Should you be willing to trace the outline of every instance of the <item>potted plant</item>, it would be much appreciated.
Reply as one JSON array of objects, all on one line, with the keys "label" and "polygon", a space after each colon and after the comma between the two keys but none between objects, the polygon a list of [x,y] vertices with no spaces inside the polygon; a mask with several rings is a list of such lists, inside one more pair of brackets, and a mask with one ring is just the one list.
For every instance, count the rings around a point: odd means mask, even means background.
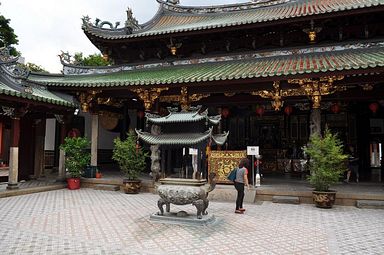
[{"label": "potted plant", "polygon": [[59,147],[65,152],[65,167],[69,177],[67,180],[68,185],[68,189],[80,189],[80,178],[82,174],[85,167],[89,164],[90,160],[90,153],[85,150],[89,147],[89,142],[87,138],[83,137],[66,137],[63,144]]},{"label": "potted plant", "polygon": [[310,158],[309,165],[310,174],[308,178],[309,182],[314,188],[313,195],[313,199],[316,206],[322,208],[331,208],[335,202],[336,196],[336,191],[330,190],[329,189],[331,185],[338,182],[340,178],[346,170],[345,161],[347,159],[347,155],[343,154],[343,145],[336,135],[331,133],[329,129],[326,129],[323,136],[315,134],[310,137],[309,145],[304,150]]},{"label": "potted plant", "polygon": [[118,164],[125,177],[123,180],[123,188],[126,194],[134,194],[138,193],[141,187],[141,182],[138,178],[140,173],[145,169],[146,165],[145,161],[148,154],[144,152],[142,148],[136,143],[137,139],[134,134],[129,133],[127,139],[123,141],[119,138],[114,138],[114,144],[113,155],[112,157]]},{"label": "potted plant", "polygon": [[96,173],[95,178],[102,178],[102,174],[98,168],[96,168]]}]

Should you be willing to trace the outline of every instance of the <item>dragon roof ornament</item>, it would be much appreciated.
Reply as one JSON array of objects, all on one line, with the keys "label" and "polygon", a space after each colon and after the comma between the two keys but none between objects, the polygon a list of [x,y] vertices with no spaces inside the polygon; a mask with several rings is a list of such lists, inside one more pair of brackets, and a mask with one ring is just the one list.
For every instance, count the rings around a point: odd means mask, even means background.
[{"label": "dragon roof ornament", "polygon": [[106,21],[102,21],[98,18],[96,18],[94,24],[91,22],[91,18],[87,15],[82,17],[82,27],[83,29],[87,29],[88,27],[92,27],[98,29],[106,30],[119,31],[117,32],[125,31],[126,34],[132,34],[132,32],[140,29],[141,28],[136,18],[134,18],[132,10],[129,8],[127,8],[127,20],[125,21],[125,25],[123,28],[119,28],[120,24],[120,22],[115,22],[115,24],[110,23],[112,22]]},{"label": "dragon roof ornament", "polygon": [[4,63],[15,62],[17,61],[18,57],[12,56],[10,53],[10,48],[8,47],[0,47],[0,63]]},{"label": "dragon roof ornament", "polygon": [[173,12],[184,13],[193,13],[197,14],[214,13],[223,13],[228,12],[248,10],[252,9],[266,7],[286,3],[292,0],[253,0],[249,2],[245,3],[213,6],[180,6],[178,0],[166,0],[165,2],[162,0],[157,0],[158,3],[162,4],[163,8]]}]

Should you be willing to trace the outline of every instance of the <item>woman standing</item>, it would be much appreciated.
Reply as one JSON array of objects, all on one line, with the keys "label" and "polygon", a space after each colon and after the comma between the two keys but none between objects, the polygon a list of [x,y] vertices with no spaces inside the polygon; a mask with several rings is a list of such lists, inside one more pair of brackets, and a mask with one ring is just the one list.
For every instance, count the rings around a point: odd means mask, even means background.
[{"label": "woman standing", "polygon": [[244,192],[244,188],[245,184],[249,190],[249,184],[247,174],[248,176],[248,169],[245,167],[248,166],[249,160],[246,158],[244,158],[240,160],[237,172],[236,173],[236,178],[234,182],[234,185],[237,191],[236,208],[235,213],[239,213],[240,214],[244,213],[245,209],[243,207]]}]

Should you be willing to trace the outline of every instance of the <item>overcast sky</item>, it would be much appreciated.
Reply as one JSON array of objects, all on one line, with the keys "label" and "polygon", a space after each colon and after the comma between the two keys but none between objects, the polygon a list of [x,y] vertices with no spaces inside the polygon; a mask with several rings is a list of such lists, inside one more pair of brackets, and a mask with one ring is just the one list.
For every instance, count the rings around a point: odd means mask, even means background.
[{"label": "overcast sky", "polygon": [[[62,67],[57,56],[63,50],[71,53],[82,52],[87,55],[99,52],[88,39],[81,28],[81,17],[89,15],[93,21],[97,18],[115,23],[117,20],[123,25],[126,19],[126,10],[128,6],[133,10],[133,14],[140,23],[144,23],[153,17],[157,11],[159,4],[154,0],[0,0],[0,14],[11,20],[10,24],[18,37],[19,43],[16,47],[22,54],[26,62],[31,62],[39,65],[51,72],[60,72]],[[248,0],[181,0],[181,5],[211,5],[241,2],[248,2]]]}]

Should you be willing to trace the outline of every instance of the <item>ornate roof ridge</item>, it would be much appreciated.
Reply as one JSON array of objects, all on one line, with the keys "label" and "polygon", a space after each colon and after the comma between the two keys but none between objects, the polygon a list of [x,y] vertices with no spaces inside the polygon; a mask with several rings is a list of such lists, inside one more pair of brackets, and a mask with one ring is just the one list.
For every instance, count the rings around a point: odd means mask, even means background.
[{"label": "ornate roof ridge", "polygon": [[[211,6],[181,6],[176,4],[178,0],[157,0],[160,4],[159,10],[148,22],[139,25],[135,19],[129,15],[125,27],[121,28],[114,27],[111,22],[98,22],[91,24],[89,16],[83,17],[83,24],[82,28],[92,42],[92,37],[102,38],[108,40],[119,40],[126,39],[169,35],[187,32],[239,26],[268,22],[277,22],[298,17],[315,16],[367,8],[384,6],[383,0],[351,0],[347,1],[343,0],[322,1],[316,0],[256,0],[251,2],[245,3]],[[109,30],[103,27],[110,26]]]},{"label": "ornate roof ridge", "polygon": [[172,123],[191,122],[196,122],[204,120],[210,120],[208,121],[213,122],[215,121],[215,117],[211,120],[209,116],[208,115],[208,109],[203,110],[205,111],[200,111],[202,107],[201,105],[194,107],[190,107],[189,111],[179,111],[177,107],[176,108],[168,107],[167,108],[169,112],[167,116],[162,116],[151,114],[146,114],[147,122],[149,122],[157,124]]},{"label": "ornate roof ridge", "polygon": [[161,4],[162,8],[168,11],[179,13],[200,14],[223,13],[248,10],[272,6],[289,2],[293,0],[255,0],[248,2],[244,3],[226,4],[219,5],[203,6],[184,6],[173,3],[168,0],[164,2],[163,0],[157,0],[157,2]]},{"label": "ornate roof ridge", "polygon": [[314,54],[332,51],[336,52],[351,49],[363,49],[379,47],[384,47],[384,42],[381,40],[374,40],[376,41],[356,42],[347,42],[343,44],[331,44],[319,46],[320,45],[304,47],[292,47],[280,49],[272,49],[255,51],[251,51],[239,54],[211,56],[207,57],[186,59],[182,60],[154,62],[150,63],[131,64],[114,66],[102,67],[77,66],[73,65],[65,65],[63,71],[64,75],[91,75],[115,73],[127,71],[151,69],[175,66],[180,66],[197,64],[214,63],[220,62],[241,61],[260,58],[268,58],[280,56],[291,56],[299,54]]}]

